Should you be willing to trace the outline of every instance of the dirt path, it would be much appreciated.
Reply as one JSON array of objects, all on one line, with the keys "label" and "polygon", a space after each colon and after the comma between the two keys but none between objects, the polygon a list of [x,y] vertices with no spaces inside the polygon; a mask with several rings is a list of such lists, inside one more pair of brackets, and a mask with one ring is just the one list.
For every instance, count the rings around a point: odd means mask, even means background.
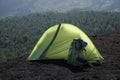
[{"label": "dirt path", "polygon": [[115,32],[113,33],[106,34],[104,35],[92,36],[91,38],[93,42],[94,42],[96,46],[99,50],[104,58],[105,58],[105,63],[101,66],[97,66],[94,68],[90,68],[82,69],[78,67],[74,67],[67,64],[66,61],[58,60],[60,61],[43,61],[31,62],[27,62],[26,59],[28,55],[22,57],[16,58],[18,59],[11,60],[6,63],[0,64],[0,80],[120,80],[120,32]]}]

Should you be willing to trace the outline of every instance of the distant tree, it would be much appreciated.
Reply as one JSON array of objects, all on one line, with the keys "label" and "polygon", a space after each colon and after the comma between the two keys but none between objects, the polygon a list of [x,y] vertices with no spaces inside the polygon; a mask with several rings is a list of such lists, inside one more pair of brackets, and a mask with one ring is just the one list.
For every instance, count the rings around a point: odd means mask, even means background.
[{"label": "distant tree", "polygon": [[52,26],[56,24],[65,23],[69,23],[75,25],[80,28],[86,33],[89,35],[102,34],[106,32],[116,31],[120,30],[120,13],[118,12],[103,12],[85,11],[81,11],[77,9],[78,10],[73,10],[65,13],[53,12],[38,13],[34,14],[30,14],[26,16],[22,16],[10,17],[2,19],[0,19],[0,60],[2,61],[15,57],[19,56],[27,52],[28,53],[30,53],[37,41],[41,36],[44,32],[46,30],[51,26]]}]

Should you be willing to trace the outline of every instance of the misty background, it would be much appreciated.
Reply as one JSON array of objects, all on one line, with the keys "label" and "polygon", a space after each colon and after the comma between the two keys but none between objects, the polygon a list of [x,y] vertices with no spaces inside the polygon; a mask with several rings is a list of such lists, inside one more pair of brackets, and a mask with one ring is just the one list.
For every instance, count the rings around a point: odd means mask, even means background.
[{"label": "misty background", "polygon": [[65,12],[69,11],[73,9],[79,9],[83,11],[93,10],[94,11],[105,11],[120,12],[120,0],[0,0],[0,17],[14,16],[19,15],[24,15],[32,13],[46,12],[50,11],[59,12]]}]

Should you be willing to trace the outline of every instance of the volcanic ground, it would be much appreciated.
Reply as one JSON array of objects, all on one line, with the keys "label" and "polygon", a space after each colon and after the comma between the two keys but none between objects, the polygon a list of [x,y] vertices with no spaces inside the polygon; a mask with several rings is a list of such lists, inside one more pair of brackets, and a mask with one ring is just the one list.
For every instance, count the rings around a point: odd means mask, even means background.
[{"label": "volcanic ground", "polygon": [[102,35],[95,35],[90,37],[91,39],[98,49],[103,57],[104,57],[105,61],[102,65],[98,66],[91,67],[85,68],[77,67],[67,64],[67,62],[63,60],[59,60],[43,61],[38,61],[30,62],[26,61],[27,58],[29,54],[19,57],[15,59],[9,60],[9,61],[5,63],[1,63],[0,66],[0,80],[120,80],[120,32],[111,32],[113,33],[109,33]]}]

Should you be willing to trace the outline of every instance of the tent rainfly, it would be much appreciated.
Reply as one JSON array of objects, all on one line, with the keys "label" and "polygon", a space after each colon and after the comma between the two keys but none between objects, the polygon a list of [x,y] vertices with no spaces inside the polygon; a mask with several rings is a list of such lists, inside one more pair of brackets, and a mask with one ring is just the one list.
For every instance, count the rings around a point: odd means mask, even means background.
[{"label": "tent rainfly", "polygon": [[27,60],[32,61],[30,60],[34,60],[49,59],[47,60],[53,59],[51,60],[56,59],[61,59],[69,61],[67,62],[73,65],[78,66],[82,64],[91,63],[101,63],[105,60],[104,59],[99,52],[95,46],[85,33],[80,29],[77,27],[73,25],[65,23],[63,23],[61,24],[55,25],[51,27],[47,30],[46,30],[42,36],[38,41],[28,58]]}]

